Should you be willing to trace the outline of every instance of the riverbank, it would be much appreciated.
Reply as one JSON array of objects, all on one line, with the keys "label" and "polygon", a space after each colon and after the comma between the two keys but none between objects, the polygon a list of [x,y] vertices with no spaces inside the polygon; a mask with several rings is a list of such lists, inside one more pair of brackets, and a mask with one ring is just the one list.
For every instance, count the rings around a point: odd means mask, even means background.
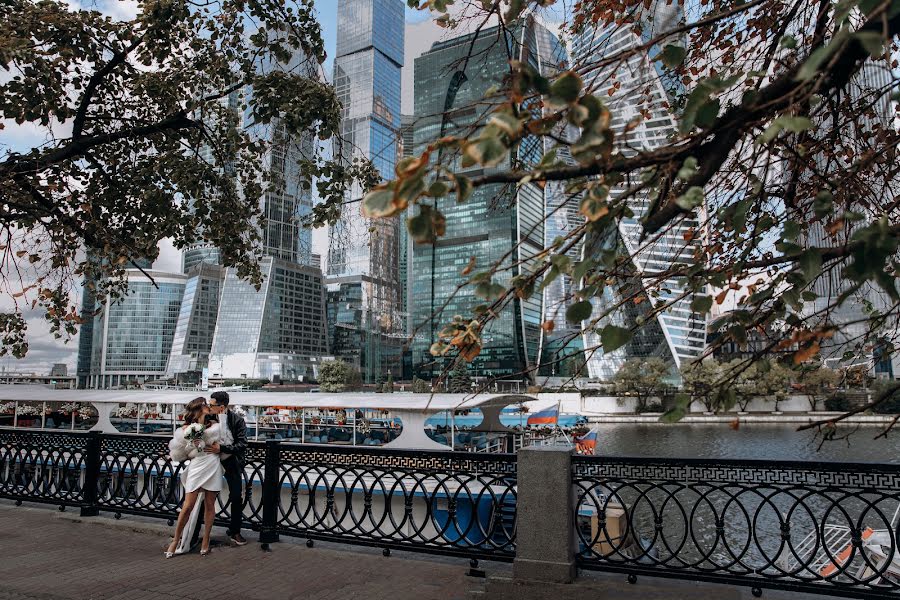
[{"label": "riverbank", "polygon": [[[678,423],[682,424],[722,424],[733,425],[736,419],[739,423],[792,424],[800,425],[838,417],[845,413],[839,412],[826,412],[768,414],[758,414],[750,413],[746,414],[732,413],[707,415],[703,414],[690,414],[683,417]],[[660,421],[662,413],[588,415],[588,423],[606,424],[625,423],[651,425],[670,425]],[[840,422],[844,424],[879,426],[888,426],[894,419],[894,415],[870,415],[858,414],[844,419]]]}]

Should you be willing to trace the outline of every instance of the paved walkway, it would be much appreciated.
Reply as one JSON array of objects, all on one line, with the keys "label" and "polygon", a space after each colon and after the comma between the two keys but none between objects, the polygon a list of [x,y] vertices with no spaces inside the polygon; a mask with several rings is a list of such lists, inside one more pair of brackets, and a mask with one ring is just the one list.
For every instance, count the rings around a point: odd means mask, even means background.
[{"label": "paved walkway", "polygon": [[[612,600],[752,600],[749,588],[640,577],[638,585],[626,585],[624,575],[583,573],[577,586],[564,586],[553,591],[525,588],[500,593],[483,579],[467,577],[468,560],[398,552],[386,559],[379,550],[318,542],[311,550],[300,540],[284,538],[268,552],[261,551],[254,532],[246,535],[252,542],[243,548],[216,546],[207,558],[195,553],[166,560],[162,554],[172,530],[162,521],[125,515],[120,522],[107,515],[81,519],[76,508],[61,514],[52,506],[25,505],[16,508],[10,500],[0,500],[0,600],[286,600],[294,598],[308,600],[453,600],[469,598],[529,600],[533,598]],[[510,577],[511,565],[498,563],[481,564],[490,577]],[[763,600],[816,600],[814,596],[766,591]],[[213,536],[224,543],[224,531],[216,528]]]},{"label": "paved walkway", "polygon": [[207,558],[195,553],[166,560],[163,555],[168,528],[162,523],[125,516],[122,521],[111,523],[107,516],[78,520],[76,508],[59,514],[54,507],[15,507],[11,501],[0,501],[0,600],[174,600],[286,600],[290,598],[314,600],[340,600],[463,599],[476,581],[466,575],[468,561],[395,552],[387,559],[378,551],[319,544],[312,550],[299,543],[278,543],[271,552],[261,552],[254,533],[247,534],[252,542],[243,548],[215,547]]}]

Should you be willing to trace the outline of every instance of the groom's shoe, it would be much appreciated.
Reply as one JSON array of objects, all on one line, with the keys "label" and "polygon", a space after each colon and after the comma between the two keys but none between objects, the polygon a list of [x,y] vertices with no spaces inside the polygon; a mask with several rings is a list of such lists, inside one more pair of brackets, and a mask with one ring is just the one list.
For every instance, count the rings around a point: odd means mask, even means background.
[{"label": "groom's shoe", "polygon": [[243,536],[239,533],[233,535],[229,535],[229,540],[233,545],[238,546],[243,546],[248,543],[246,539],[242,537]]}]

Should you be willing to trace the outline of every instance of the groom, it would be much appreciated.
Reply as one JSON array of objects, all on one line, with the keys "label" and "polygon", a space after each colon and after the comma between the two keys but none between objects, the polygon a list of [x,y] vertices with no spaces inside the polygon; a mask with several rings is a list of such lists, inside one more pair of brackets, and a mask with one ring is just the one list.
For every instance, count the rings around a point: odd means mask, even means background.
[{"label": "groom", "polygon": [[[242,521],[243,504],[242,497],[243,479],[242,474],[244,467],[247,444],[246,425],[244,418],[228,408],[230,395],[224,391],[217,391],[210,395],[209,405],[211,414],[219,415],[226,414],[224,421],[220,415],[219,420],[222,425],[221,442],[206,447],[205,451],[209,453],[223,454],[222,463],[229,490],[230,522],[227,534],[232,545],[241,546],[246,545],[247,541],[240,533]],[[199,533],[199,525],[193,537]]]}]

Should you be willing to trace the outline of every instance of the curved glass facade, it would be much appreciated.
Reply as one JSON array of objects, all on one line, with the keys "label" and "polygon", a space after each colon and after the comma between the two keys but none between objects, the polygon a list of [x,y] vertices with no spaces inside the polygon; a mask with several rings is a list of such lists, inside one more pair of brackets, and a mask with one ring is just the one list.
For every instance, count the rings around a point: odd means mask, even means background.
[{"label": "curved glass facade", "polygon": [[[459,273],[474,259],[477,271],[499,263],[501,270],[495,281],[504,285],[513,276],[529,268],[529,259],[543,249],[544,195],[537,186],[525,185],[515,192],[498,185],[477,188],[464,204],[451,197],[441,199],[436,203],[447,219],[446,234],[434,244],[417,244],[413,246],[410,268],[410,307],[412,326],[419,330],[413,342],[413,369],[419,376],[430,378],[440,373],[446,365],[434,361],[428,350],[440,330],[456,315],[472,315],[472,309],[483,301],[474,297],[474,288],[470,286],[456,290],[463,277]],[[474,41],[472,34],[437,43],[415,61],[415,121],[413,127],[414,154],[420,154],[426,146],[442,135],[460,134],[477,135],[470,130],[480,125],[485,110],[485,94],[491,87],[502,86],[509,69],[509,51],[519,58],[536,64],[533,22],[526,27],[515,28],[504,43],[497,43],[498,28],[483,29]],[[542,314],[541,293],[527,300],[516,300],[490,322],[483,332],[483,348],[470,367],[472,375],[516,379],[530,378],[538,357]],[[462,169],[456,156],[434,157],[469,177],[479,175],[484,171],[478,166]],[[540,144],[530,144],[525,140],[518,158],[532,163],[541,155]],[[459,70],[471,48],[472,59],[464,71]]]}]

